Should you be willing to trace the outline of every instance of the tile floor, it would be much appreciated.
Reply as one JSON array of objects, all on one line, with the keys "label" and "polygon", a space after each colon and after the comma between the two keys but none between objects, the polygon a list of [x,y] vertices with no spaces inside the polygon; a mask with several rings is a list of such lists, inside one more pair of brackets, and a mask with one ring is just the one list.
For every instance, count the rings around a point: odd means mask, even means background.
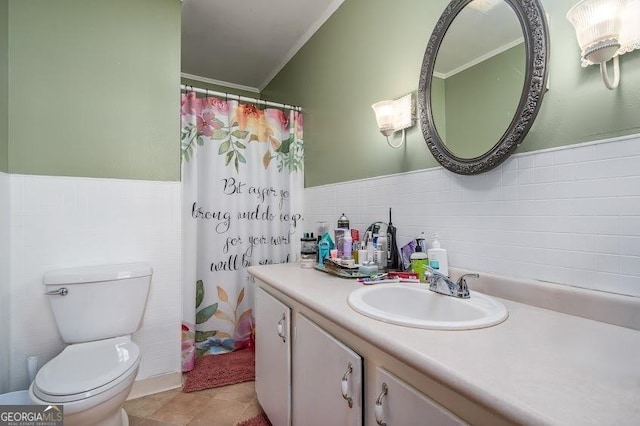
[{"label": "tile floor", "polygon": [[261,409],[258,403],[255,391],[255,382],[251,381],[234,385],[188,393],[183,393],[180,388],[151,395],[127,401],[124,406],[129,416],[130,426],[136,426],[235,426],[238,422],[246,420],[259,414]]}]

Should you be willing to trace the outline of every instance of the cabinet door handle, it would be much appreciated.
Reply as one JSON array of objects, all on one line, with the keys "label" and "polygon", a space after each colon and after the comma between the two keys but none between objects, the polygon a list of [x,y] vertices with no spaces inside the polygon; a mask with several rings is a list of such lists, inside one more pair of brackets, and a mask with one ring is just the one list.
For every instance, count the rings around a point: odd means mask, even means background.
[{"label": "cabinet door handle", "polygon": [[277,326],[277,334],[281,337],[283,342],[286,342],[286,336],[284,332],[284,322],[286,321],[286,317],[284,313],[283,312],[281,319],[278,321]]},{"label": "cabinet door handle", "polygon": [[383,401],[386,396],[388,392],[388,387],[386,383],[382,383],[382,390],[378,396],[376,400],[375,407],[375,418],[378,425],[383,426],[387,425],[384,419],[384,414]]},{"label": "cabinet door handle", "polygon": [[352,365],[349,361],[347,370],[341,380],[341,391],[343,399],[347,401],[349,408],[352,408],[353,404],[352,396],[349,396],[349,376],[351,376],[353,369]]}]

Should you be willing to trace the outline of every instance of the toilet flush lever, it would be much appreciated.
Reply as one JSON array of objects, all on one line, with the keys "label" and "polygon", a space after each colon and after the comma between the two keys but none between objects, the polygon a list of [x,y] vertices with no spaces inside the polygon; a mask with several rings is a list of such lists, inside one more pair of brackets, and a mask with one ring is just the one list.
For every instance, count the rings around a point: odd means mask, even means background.
[{"label": "toilet flush lever", "polygon": [[63,287],[56,290],[46,292],[45,295],[57,295],[66,296],[68,293],[68,289]]}]

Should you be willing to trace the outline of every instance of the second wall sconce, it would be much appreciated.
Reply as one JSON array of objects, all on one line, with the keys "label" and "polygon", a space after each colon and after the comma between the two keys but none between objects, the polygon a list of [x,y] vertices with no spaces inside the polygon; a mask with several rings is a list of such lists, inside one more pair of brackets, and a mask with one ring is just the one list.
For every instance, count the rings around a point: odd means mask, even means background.
[{"label": "second wall sconce", "polygon": [[[567,14],[567,19],[573,24],[581,51],[582,67],[599,63],[602,78],[606,87],[612,90],[618,86],[620,78],[619,61],[619,56],[640,48],[640,0],[582,0],[572,7]],[[613,58],[613,82],[609,76],[606,63]]]},{"label": "second wall sconce", "polygon": [[[380,132],[385,136],[389,145],[394,148],[400,148],[406,140],[405,129],[415,125],[416,113],[415,103],[413,93],[408,94],[395,100],[387,100],[378,102],[372,105]],[[402,130],[402,138],[399,144],[392,144],[389,138],[393,133]]]}]

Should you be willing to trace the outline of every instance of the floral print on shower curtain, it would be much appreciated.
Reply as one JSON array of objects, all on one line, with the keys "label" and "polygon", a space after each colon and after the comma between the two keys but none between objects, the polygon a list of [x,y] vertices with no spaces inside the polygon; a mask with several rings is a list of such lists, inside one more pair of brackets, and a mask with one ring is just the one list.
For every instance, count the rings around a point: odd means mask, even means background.
[{"label": "floral print on shower curtain", "polygon": [[274,108],[261,109],[253,104],[212,97],[197,98],[195,93],[189,92],[181,97],[181,135],[183,202],[183,292],[182,371],[191,371],[196,357],[254,347],[253,284],[247,271],[247,266],[295,261],[301,235],[304,150],[303,143],[303,117],[301,112]]}]

